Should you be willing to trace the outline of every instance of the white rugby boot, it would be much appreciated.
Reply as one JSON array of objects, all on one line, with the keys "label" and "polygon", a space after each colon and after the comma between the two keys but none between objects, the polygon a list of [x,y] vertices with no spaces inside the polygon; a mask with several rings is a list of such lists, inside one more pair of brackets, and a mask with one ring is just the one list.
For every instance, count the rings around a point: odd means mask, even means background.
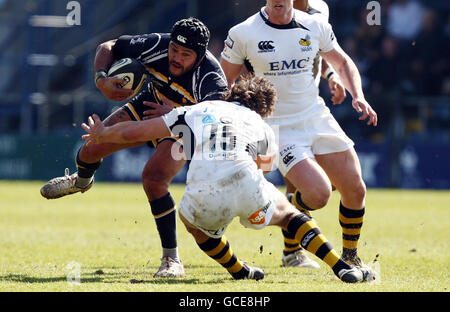
[{"label": "white rugby boot", "polygon": [[79,188],[76,184],[78,177],[77,173],[70,175],[68,167],[65,170],[65,175],[61,177],[54,178],[50,180],[41,188],[40,192],[42,196],[48,199],[55,199],[79,192],[83,193],[89,190],[92,186],[94,182],[94,177],[90,184],[84,188]]},{"label": "white rugby boot", "polygon": [[177,261],[173,259],[170,257],[165,257],[161,258],[161,265],[157,272],[154,275],[155,278],[181,278],[185,277],[185,274],[183,265],[181,261]]},{"label": "white rugby boot", "polygon": [[313,260],[308,257],[303,249],[301,249],[287,255],[286,256],[283,252],[282,259],[282,265],[286,267],[311,268],[320,268],[320,266],[317,262]]},{"label": "white rugby boot", "polygon": [[375,271],[368,267],[353,267],[350,269],[343,269],[338,272],[338,275],[341,280],[342,281],[346,283],[370,282],[374,282],[376,279],[377,275]]},{"label": "white rugby boot", "polygon": [[244,265],[249,269],[249,273],[247,277],[245,278],[249,279],[260,280],[264,278],[264,271],[261,269],[257,267],[249,266],[245,264]]}]

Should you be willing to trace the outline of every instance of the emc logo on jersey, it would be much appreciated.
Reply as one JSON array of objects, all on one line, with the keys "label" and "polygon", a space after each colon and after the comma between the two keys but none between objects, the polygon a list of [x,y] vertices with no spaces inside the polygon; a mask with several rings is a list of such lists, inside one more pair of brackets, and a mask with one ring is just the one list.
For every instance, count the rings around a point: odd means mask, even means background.
[{"label": "emc logo on jersey", "polygon": [[272,41],[260,41],[258,44],[259,51],[258,52],[258,53],[262,53],[273,52],[275,51],[274,42]]}]

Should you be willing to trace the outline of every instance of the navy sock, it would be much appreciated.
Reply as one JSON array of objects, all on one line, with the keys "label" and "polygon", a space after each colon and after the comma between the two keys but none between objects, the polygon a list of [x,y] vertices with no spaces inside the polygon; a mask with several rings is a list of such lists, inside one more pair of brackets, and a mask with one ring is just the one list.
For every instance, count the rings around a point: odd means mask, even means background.
[{"label": "navy sock", "polygon": [[96,169],[97,171],[101,165],[102,161],[101,161],[91,164],[81,161],[79,157],[80,152],[81,148],[77,153],[76,160],[76,164],[78,172],[78,177],[88,179],[93,177],[95,173]]},{"label": "navy sock", "polygon": [[161,240],[162,246],[164,248],[177,248],[176,219],[176,215],[175,202],[169,192],[166,195],[156,200],[150,201],[151,210],[154,217]]}]

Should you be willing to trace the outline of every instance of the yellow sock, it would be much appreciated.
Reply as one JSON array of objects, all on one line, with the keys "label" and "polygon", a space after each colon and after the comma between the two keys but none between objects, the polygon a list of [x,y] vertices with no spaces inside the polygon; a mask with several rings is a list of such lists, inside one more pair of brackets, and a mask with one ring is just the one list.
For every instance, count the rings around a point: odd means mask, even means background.
[{"label": "yellow sock", "polygon": [[220,238],[210,238],[205,242],[201,244],[198,244],[201,250],[202,250],[209,256],[221,265],[236,279],[240,279],[244,278],[248,276],[249,272],[248,268],[238,259],[232,250],[228,241],[224,235]]}]

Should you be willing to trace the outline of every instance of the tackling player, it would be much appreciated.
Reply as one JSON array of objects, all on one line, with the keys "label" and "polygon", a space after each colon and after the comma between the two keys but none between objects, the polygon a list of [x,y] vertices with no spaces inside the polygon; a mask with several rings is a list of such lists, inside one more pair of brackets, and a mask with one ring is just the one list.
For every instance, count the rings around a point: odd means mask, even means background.
[{"label": "tackling player", "polygon": [[237,79],[244,62],[250,63],[255,73],[267,77],[277,88],[278,100],[274,113],[267,121],[271,125],[279,125],[280,137],[280,155],[278,166],[281,172],[297,189],[293,197],[293,203],[309,211],[319,209],[326,205],[331,195],[332,185],[341,193],[339,218],[343,233],[343,258],[349,263],[356,265],[363,265],[356,252],[364,216],[366,188],[361,175],[361,167],[351,139],[346,136],[318,94],[313,75],[314,59],[318,53],[336,70],[353,99],[351,104],[360,115],[359,120],[368,120],[367,125],[377,126],[377,114],[365,100],[361,85],[361,79],[357,68],[350,58],[338,45],[331,26],[326,22],[307,13],[292,9],[294,0],[267,0],[266,5],[256,14],[230,29],[221,60],[221,64],[230,85]]},{"label": "tackling player", "polygon": [[[170,111],[176,106],[192,105],[200,101],[219,99],[227,89],[226,79],[217,60],[207,49],[210,33],[207,27],[200,21],[194,18],[177,21],[170,33],[156,33],[134,36],[125,36],[100,44],[97,50],[94,66],[96,71],[95,82],[99,90],[109,99],[120,101],[129,97],[133,91],[120,88],[121,80],[107,77],[106,73],[116,59],[135,58],[146,67],[150,75],[150,82],[136,97],[104,120],[105,127],[125,121],[149,119],[160,116]],[[163,251],[161,266],[154,277],[184,277],[184,269],[178,254],[176,231],[176,221],[175,202],[168,190],[169,184],[178,171],[184,166],[186,160],[176,160],[170,156],[173,147],[179,148],[174,138],[162,136],[156,138],[156,151],[145,166],[142,175],[143,186],[149,201],[161,240]],[[94,173],[100,166],[103,158],[119,150],[144,144],[145,140],[131,144],[99,144],[83,145],[77,154],[76,159],[77,172],[69,176],[67,168],[65,176],[52,179],[41,188],[41,194],[50,200],[78,192],[85,192],[91,188],[94,182]]]},{"label": "tackling player", "polygon": [[328,264],[338,278],[345,282],[350,283],[371,281],[374,277],[374,272],[368,268],[352,267],[341,259],[312,219],[294,208],[277,188],[265,179],[262,171],[258,170],[257,163],[271,166],[271,162],[277,152],[273,130],[260,118],[269,116],[272,112],[276,97],[276,91],[267,79],[261,77],[243,78],[225,97],[226,101],[210,101],[187,107],[178,108],[160,118],[138,122],[124,122],[106,128],[96,114],[89,118],[89,125],[83,123],[82,128],[89,134],[83,136],[88,145],[110,142],[119,144],[139,142],[169,135],[177,136],[182,132],[185,145],[187,140],[192,142],[192,160],[188,171],[186,191],[180,203],[179,213],[182,220],[202,250],[226,269],[234,279],[252,279],[259,280],[264,277],[264,272],[259,268],[250,266],[236,257],[224,235],[226,228],[235,217],[239,217],[241,224],[248,228],[261,229],[268,225],[277,225],[293,235],[301,245]]}]

